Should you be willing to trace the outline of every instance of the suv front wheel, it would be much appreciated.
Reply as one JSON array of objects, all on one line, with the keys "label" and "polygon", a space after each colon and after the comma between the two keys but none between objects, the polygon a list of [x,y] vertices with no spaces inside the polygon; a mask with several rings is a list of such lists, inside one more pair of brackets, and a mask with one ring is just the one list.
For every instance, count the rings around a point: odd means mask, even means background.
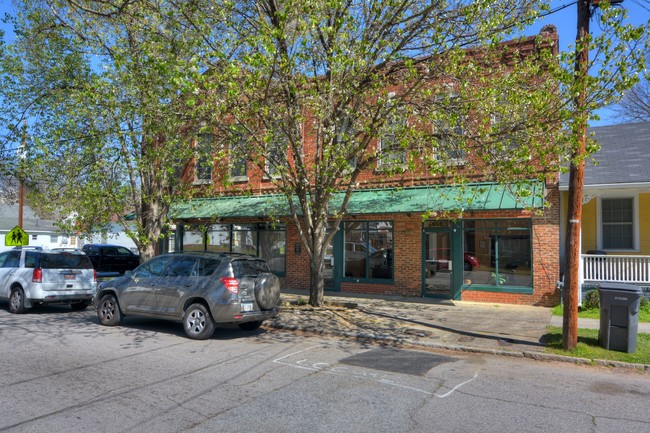
[{"label": "suv front wheel", "polygon": [[202,340],[210,338],[214,331],[214,323],[210,313],[206,307],[199,303],[194,303],[187,308],[182,320],[185,331],[188,337],[193,339]]},{"label": "suv front wheel", "polygon": [[19,314],[25,312],[25,299],[23,290],[20,288],[13,288],[10,295],[9,302],[9,309],[11,313],[15,314]]},{"label": "suv front wheel", "polygon": [[97,312],[99,320],[102,325],[110,326],[114,326],[119,324],[121,320],[121,313],[118,302],[115,296],[111,294],[107,294],[102,297],[99,302],[97,306]]}]

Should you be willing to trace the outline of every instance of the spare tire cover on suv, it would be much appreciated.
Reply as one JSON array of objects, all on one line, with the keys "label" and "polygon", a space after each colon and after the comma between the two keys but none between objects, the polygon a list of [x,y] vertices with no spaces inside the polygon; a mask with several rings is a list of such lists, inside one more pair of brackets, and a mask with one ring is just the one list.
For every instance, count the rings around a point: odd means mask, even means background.
[{"label": "spare tire cover on suv", "polygon": [[272,309],[277,306],[280,296],[280,282],[278,277],[271,273],[263,273],[256,278],[254,292],[258,306],[262,309]]}]

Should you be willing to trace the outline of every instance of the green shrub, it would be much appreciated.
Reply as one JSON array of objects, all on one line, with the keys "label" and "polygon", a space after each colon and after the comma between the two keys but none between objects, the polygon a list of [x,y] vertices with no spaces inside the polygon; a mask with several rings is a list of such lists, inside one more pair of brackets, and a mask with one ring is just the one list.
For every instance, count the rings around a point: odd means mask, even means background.
[{"label": "green shrub", "polygon": [[582,308],[587,310],[592,309],[599,309],[600,305],[599,298],[599,290],[590,290],[586,295],[584,300],[582,303]]}]

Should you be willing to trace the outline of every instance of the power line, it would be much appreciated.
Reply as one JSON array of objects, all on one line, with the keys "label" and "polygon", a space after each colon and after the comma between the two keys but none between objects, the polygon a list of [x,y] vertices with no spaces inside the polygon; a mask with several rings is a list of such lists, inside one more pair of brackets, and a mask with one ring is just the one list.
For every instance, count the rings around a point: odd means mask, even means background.
[{"label": "power line", "polygon": [[[650,1],[646,0],[645,1],[637,0],[632,0],[632,2],[636,4],[643,9],[644,9],[649,12],[650,12]],[[645,5],[643,4],[644,2],[645,4]]]}]

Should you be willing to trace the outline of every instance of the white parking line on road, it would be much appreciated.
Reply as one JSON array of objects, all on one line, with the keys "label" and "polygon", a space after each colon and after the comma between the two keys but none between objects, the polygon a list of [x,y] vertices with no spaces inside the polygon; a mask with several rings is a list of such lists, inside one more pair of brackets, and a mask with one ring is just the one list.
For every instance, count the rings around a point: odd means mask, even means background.
[{"label": "white parking line on road", "polygon": [[445,393],[441,395],[424,390],[399,383],[378,373],[369,373],[365,371],[352,369],[345,367],[330,367],[330,364],[323,362],[309,363],[308,358],[302,358],[293,362],[286,362],[285,360],[299,354],[307,352],[319,348],[327,347],[323,345],[316,345],[289,354],[273,360],[274,363],[300,369],[312,371],[319,371],[324,373],[349,376],[373,381],[379,383],[406,389],[433,396],[443,399],[451,395],[463,386],[475,380],[478,376],[478,372],[475,373],[473,377],[455,386]]}]

